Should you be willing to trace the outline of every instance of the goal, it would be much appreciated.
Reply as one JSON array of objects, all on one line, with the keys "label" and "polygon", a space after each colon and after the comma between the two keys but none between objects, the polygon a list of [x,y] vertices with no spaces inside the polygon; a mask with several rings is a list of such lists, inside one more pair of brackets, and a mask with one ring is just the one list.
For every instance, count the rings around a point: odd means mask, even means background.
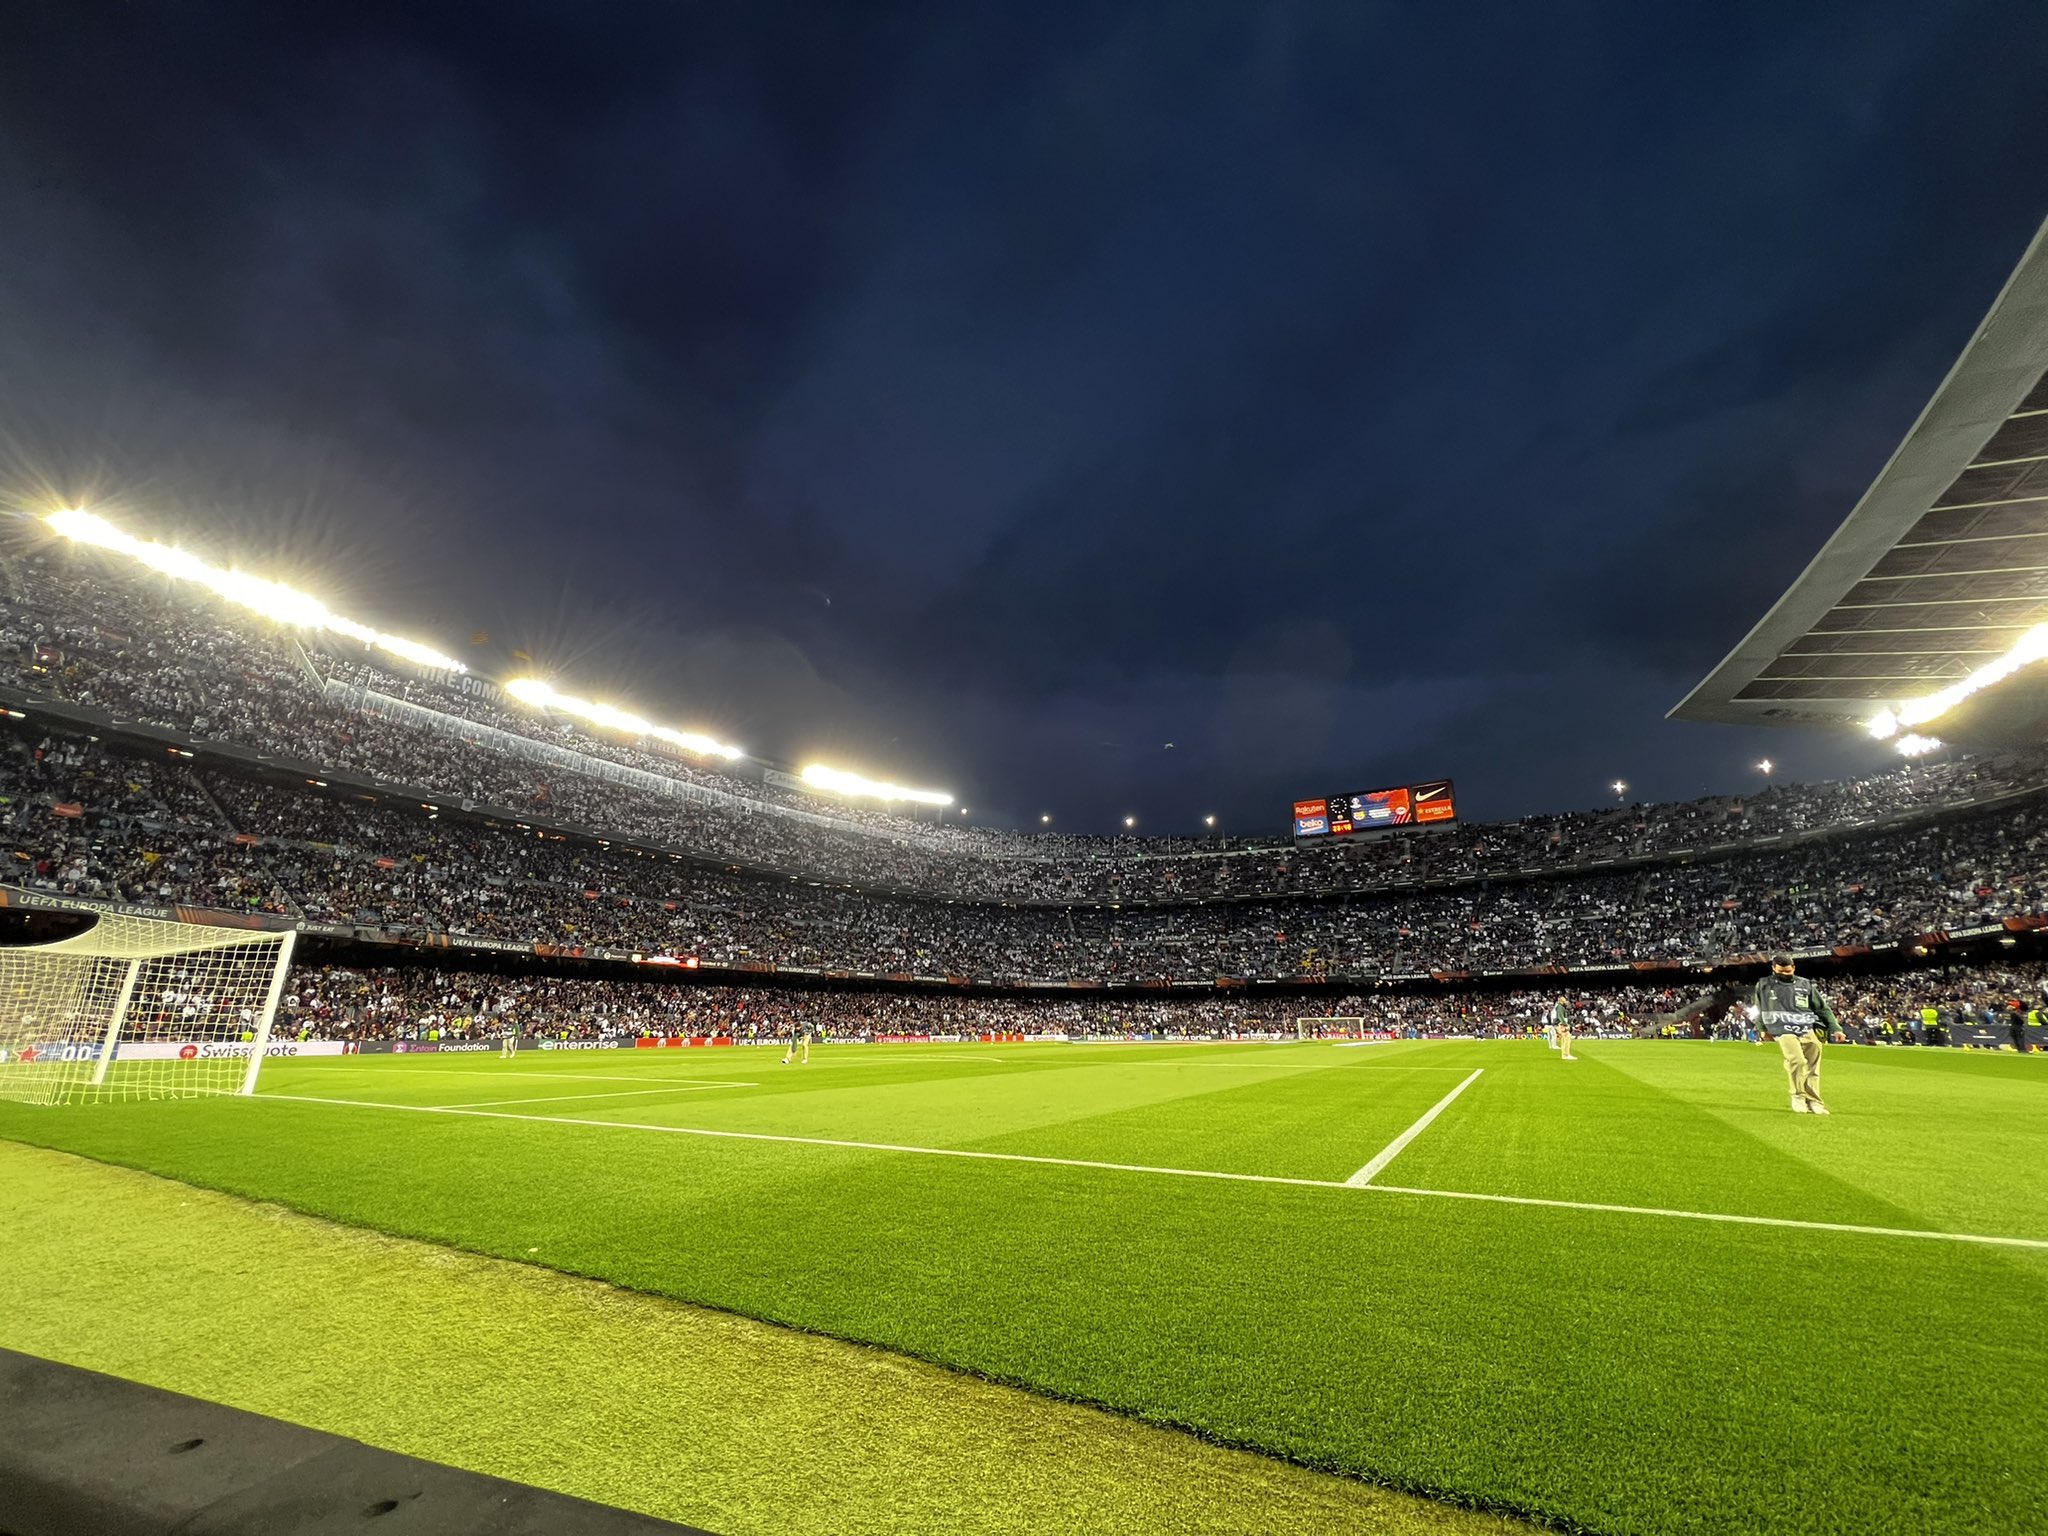
[{"label": "goal", "polygon": [[253,1092],[293,952],[295,932],[245,931],[101,912],[92,928],[49,943],[0,947],[0,1099],[45,1105],[97,1100],[164,1099]]},{"label": "goal", "polygon": [[1314,1038],[1326,1033],[1359,1034],[1365,1031],[1368,1021],[1361,1017],[1331,1016],[1297,1017],[1294,1021],[1297,1038],[1304,1039]]}]

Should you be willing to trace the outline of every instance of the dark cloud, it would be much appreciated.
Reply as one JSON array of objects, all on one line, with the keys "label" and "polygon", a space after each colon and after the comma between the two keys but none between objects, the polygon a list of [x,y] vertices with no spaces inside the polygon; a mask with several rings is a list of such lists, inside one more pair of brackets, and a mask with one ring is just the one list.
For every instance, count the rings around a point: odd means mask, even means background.
[{"label": "dark cloud", "polygon": [[[0,64],[0,461],[12,497],[80,496],[277,565],[388,624],[533,651],[567,679],[775,751],[948,781],[991,810],[1098,826],[1127,811],[1183,827],[1207,810],[1258,825],[1299,788],[1451,773],[1487,815],[1583,802],[1618,771],[1656,795],[1737,783],[1755,743],[1661,719],[1777,595],[1854,501],[1945,370],[2048,204],[2043,12],[2024,4],[1434,9],[1397,5],[572,5],[295,7],[49,2],[14,6]],[[1812,773],[1855,763],[1855,747],[1792,736],[1770,750]]]}]

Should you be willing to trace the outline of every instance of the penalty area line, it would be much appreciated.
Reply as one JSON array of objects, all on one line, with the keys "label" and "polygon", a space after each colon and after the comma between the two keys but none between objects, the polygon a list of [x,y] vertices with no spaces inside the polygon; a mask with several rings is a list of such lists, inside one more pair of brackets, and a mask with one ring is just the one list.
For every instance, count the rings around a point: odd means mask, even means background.
[{"label": "penalty area line", "polygon": [[1343,1182],[1349,1187],[1369,1187],[1376,1176],[1382,1171],[1467,1088],[1483,1073],[1483,1067],[1474,1070],[1415,1122],[1399,1135],[1368,1163]]}]

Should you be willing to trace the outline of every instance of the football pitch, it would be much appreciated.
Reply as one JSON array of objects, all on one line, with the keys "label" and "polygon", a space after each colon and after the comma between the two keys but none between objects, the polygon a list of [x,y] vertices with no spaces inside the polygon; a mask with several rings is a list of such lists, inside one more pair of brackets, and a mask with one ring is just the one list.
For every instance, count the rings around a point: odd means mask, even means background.
[{"label": "football pitch", "polygon": [[[1831,1117],[1793,1116],[1774,1046],[1588,1040],[1569,1064],[1535,1042],[1203,1045],[820,1046],[802,1067],[765,1048],[337,1058],[268,1064],[258,1098],[43,1109],[0,1104],[0,1135],[432,1244],[536,1265],[891,1351],[1372,1483],[1589,1532],[2011,1532],[2048,1529],[2048,1467],[2039,1436],[2048,1363],[2048,1059],[1959,1052],[1831,1048],[1823,1075]],[[301,1370],[286,1336],[264,1340],[281,1378]],[[48,1338],[21,1338],[0,1315],[0,1343],[51,1354]],[[573,1491],[649,1508],[632,1487]]]}]

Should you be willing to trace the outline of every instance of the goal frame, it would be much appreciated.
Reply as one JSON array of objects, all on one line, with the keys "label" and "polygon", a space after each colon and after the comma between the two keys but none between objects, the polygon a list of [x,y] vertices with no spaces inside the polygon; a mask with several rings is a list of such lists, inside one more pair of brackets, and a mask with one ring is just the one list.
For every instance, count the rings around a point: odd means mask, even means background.
[{"label": "goal frame", "polygon": [[[0,971],[11,990],[0,1001],[0,1048],[0,1089],[0,1098],[31,1104],[55,1105],[121,1097],[253,1096],[269,1049],[298,937],[296,928],[205,924],[111,910],[98,904],[24,893],[23,907],[92,919],[81,931],[44,942],[0,947]],[[235,1009],[211,1029],[232,1029],[237,1021],[248,1036],[210,1034],[206,1025],[169,1042],[197,1048],[207,1057],[248,1055],[237,1078],[224,1073],[179,1081],[166,1074],[147,1078],[141,1092],[111,1080],[125,1041],[135,1038],[134,1012],[140,982],[154,969],[161,987],[163,967],[188,964],[202,978],[210,965],[217,968],[215,987],[200,1010]],[[39,1043],[37,1012],[70,995],[74,1029],[89,1022],[93,1034],[72,1034],[50,1066],[75,1069],[55,1072],[41,1092],[14,1075],[31,1057],[27,1047],[47,1042],[60,1020],[44,1020]],[[47,964],[48,983],[38,983],[37,961]],[[35,1010],[9,1017],[18,1001]],[[104,1025],[90,1016],[105,1008]],[[268,955],[236,955],[263,948]],[[209,1045],[236,1047],[226,1053]]]},{"label": "goal frame", "polygon": [[1361,1016],[1296,1016],[1294,1022],[1296,1038],[1303,1040],[1317,1037],[1313,1026],[1326,1025],[1339,1025],[1350,1026],[1358,1033],[1364,1033],[1370,1021]]}]

